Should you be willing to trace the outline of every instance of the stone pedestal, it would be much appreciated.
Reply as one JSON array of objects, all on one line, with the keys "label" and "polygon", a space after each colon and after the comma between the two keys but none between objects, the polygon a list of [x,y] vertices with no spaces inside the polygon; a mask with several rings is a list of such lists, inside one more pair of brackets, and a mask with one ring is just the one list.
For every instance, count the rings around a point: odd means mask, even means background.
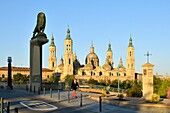
[{"label": "stone pedestal", "polygon": [[33,37],[30,41],[30,91],[33,91],[35,87],[35,91],[39,91],[37,90],[42,89],[42,45],[48,42],[48,40],[46,34],[42,33],[37,34],[34,38]]},{"label": "stone pedestal", "polygon": [[143,74],[142,75],[142,80],[143,94],[143,98],[148,101],[152,101],[153,89],[153,69],[154,65],[149,63],[145,63],[147,64],[142,65]]}]

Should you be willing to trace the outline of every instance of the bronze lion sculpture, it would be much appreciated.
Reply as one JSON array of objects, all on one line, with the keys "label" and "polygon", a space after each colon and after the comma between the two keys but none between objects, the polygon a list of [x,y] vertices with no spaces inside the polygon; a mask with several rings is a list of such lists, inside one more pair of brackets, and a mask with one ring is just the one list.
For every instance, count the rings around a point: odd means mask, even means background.
[{"label": "bronze lion sculpture", "polygon": [[44,13],[42,12],[40,12],[37,16],[37,23],[35,28],[33,32],[33,38],[35,38],[36,33],[39,34],[40,32],[44,33],[46,22],[46,18]]}]

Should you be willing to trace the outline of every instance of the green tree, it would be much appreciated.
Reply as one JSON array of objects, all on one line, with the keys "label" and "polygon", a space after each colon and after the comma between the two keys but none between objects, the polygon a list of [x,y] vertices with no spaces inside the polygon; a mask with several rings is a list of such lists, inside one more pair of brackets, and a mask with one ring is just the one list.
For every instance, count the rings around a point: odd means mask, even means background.
[{"label": "green tree", "polygon": [[99,86],[100,85],[106,86],[106,79],[103,80],[102,78],[99,82]]},{"label": "green tree", "polygon": [[167,90],[170,86],[170,80],[165,80],[167,79],[163,80],[161,85],[158,89],[158,95],[160,95],[162,97],[166,97],[167,95]]},{"label": "green tree", "polygon": [[92,84],[97,85],[99,84],[97,80],[95,80],[92,78],[91,77],[88,81],[88,84]]},{"label": "green tree", "polygon": [[132,85],[131,88],[130,87],[127,91],[127,96],[130,97],[141,97],[142,95],[142,85],[141,81],[139,81],[135,80]]},{"label": "green tree", "polygon": [[153,81],[154,89],[154,93],[158,94],[159,89],[162,85],[162,80],[161,79],[156,77],[157,76],[154,76]]},{"label": "green tree", "polygon": [[65,78],[65,83],[67,87],[69,86],[70,87],[72,82],[74,78],[74,75],[66,75]]},{"label": "green tree", "polygon": [[18,73],[13,75],[13,80],[17,82],[21,82],[26,83],[28,80],[29,82],[29,76],[21,74],[22,73]]},{"label": "green tree", "polygon": [[51,83],[56,83],[57,81],[57,79],[56,74],[55,76],[54,74],[50,76],[49,81]]},{"label": "green tree", "polygon": [[[118,79],[114,79],[116,80],[112,81],[110,86],[113,87],[117,88],[118,86]],[[120,83],[120,82],[119,81],[119,83]]]}]

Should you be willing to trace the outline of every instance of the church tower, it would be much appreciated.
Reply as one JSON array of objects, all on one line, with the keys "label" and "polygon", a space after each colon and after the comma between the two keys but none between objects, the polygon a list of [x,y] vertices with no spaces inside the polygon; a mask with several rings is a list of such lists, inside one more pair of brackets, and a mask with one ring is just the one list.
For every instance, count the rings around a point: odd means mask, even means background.
[{"label": "church tower", "polygon": [[111,45],[109,41],[109,43],[107,53],[107,58],[109,62],[109,65],[113,68],[114,63],[113,60],[113,54],[111,49]]},{"label": "church tower", "polygon": [[67,30],[67,35],[65,40],[64,43],[64,76],[69,75],[73,75],[73,42],[70,35],[70,31],[69,26]]},{"label": "church tower", "polygon": [[129,45],[127,49],[127,53],[126,68],[126,74],[128,79],[133,80],[135,79],[135,60],[134,51],[134,47],[132,43],[132,39],[130,35],[129,44]]},{"label": "church tower", "polygon": [[57,60],[56,55],[56,47],[54,43],[54,38],[52,34],[52,36],[51,43],[49,47],[49,52],[48,65],[49,69],[54,70],[56,69],[57,63],[56,65]]}]

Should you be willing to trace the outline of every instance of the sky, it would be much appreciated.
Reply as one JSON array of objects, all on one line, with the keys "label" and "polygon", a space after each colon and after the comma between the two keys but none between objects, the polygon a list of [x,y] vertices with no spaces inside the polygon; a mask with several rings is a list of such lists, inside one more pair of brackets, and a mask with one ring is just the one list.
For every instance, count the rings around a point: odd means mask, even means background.
[{"label": "sky", "polygon": [[36,25],[37,15],[40,12],[44,12],[46,16],[46,25],[45,32],[49,40],[47,44],[43,45],[43,67],[48,68],[49,47],[52,35],[53,34],[57,51],[57,66],[61,57],[63,57],[64,49],[64,41],[66,37],[67,29],[69,24],[71,37],[73,41],[73,51],[76,52],[78,58],[81,64],[85,64],[85,59],[90,50],[91,41],[95,48],[95,52],[99,58],[99,65],[102,66],[105,62],[109,41],[112,47],[113,55],[114,67],[117,67],[121,56],[122,58],[124,66],[126,66],[127,51],[130,35],[132,36],[134,48],[135,48],[135,62],[136,72],[141,73],[142,71],[142,65],[146,63],[147,59],[144,55],[149,51],[151,55],[150,58],[150,63],[154,64],[154,74],[157,73],[163,75],[170,75],[170,43],[170,0],[52,0],[48,1],[42,0],[17,0],[13,1],[9,0],[1,0],[0,4],[0,67],[7,66],[7,59],[10,55],[12,58],[12,65],[20,67],[29,67],[29,63],[30,47],[29,43],[33,33],[32,33]]}]

